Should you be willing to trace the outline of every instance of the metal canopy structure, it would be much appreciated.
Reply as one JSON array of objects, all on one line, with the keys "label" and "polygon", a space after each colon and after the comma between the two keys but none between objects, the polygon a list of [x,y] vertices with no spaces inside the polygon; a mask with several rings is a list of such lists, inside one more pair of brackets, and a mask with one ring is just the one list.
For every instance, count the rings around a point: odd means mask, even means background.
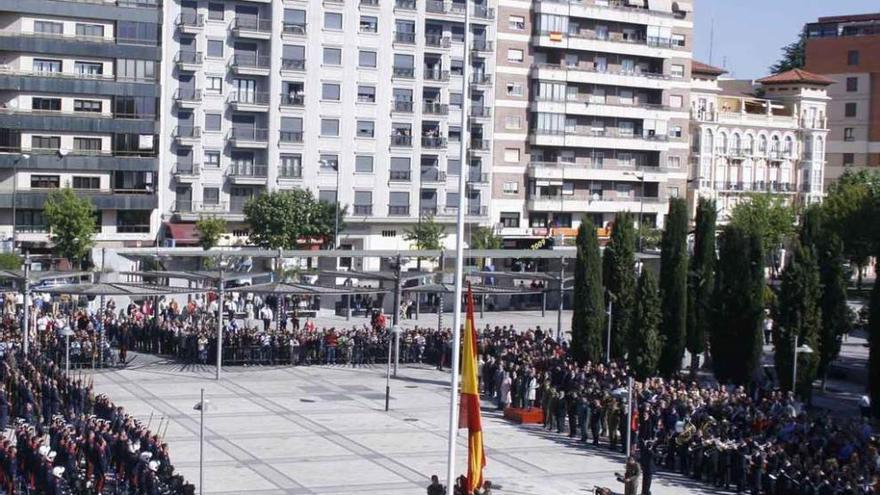
[{"label": "metal canopy structure", "polygon": [[[396,271],[392,270],[376,271],[377,272],[354,271],[322,270],[322,271],[307,274],[313,274],[337,277],[338,278],[352,278],[369,280],[386,281],[392,282],[397,280]],[[400,277],[402,282],[413,280],[435,275],[441,272],[401,272]]]},{"label": "metal canopy structure", "polygon": [[51,294],[59,294],[93,296],[159,296],[171,294],[187,294],[197,292],[192,289],[172,287],[160,286],[149,284],[113,283],[84,283],[82,284],[68,284],[39,290],[39,292],[43,292]]},{"label": "metal canopy structure", "polygon": [[379,289],[359,288],[339,286],[340,287],[330,287],[300,283],[278,282],[270,282],[270,283],[239,287],[234,289],[228,289],[229,292],[264,294],[299,295],[307,296],[320,295],[341,295],[374,294],[387,293],[391,290]]},{"label": "metal canopy structure", "polygon": [[122,275],[135,276],[143,278],[152,278],[175,279],[202,282],[217,282],[221,280],[224,282],[236,281],[258,277],[271,275],[271,272],[229,272],[224,270],[218,271],[141,271],[121,272]]},{"label": "metal canopy structure", "polygon": [[[481,285],[475,285],[471,284],[471,289],[475,295],[508,295],[531,294],[542,294],[544,290],[525,289],[501,287]],[[454,285],[446,283],[441,284],[435,283],[415,286],[401,289],[405,292],[424,293],[435,293],[450,294],[454,293]]]},{"label": "metal canopy structure", "polygon": [[[438,258],[443,253],[447,262],[455,258],[455,250],[323,250],[316,251],[308,250],[274,250],[251,247],[244,248],[213,248],[207,251],[200,248],[119,248],[116,253],[127,256],[210,257],[218,256],[264,258],[332,258],[375,257],[392,258],[399,255],[408,258]],[[464,250],[463,258],[488,258],[573,259],[577,255],[575,247],[555,249],[482,249]],[[636,259],[658,259],[660,255],[649,253],[636,253]]]},{"label": "metal canopy structure", "polygon": [[[464,273],[467,276],[494,277],[502,278],[523,279],[545,281],[557,282],[560,280],[560,276],[545,272],[516,272],[494,271],[473,271]],[[566,282],[574,279],[573,275],[564,279]]]},{"label": "metal canopy structure", "polygon": [[38,283],[49,280],[54,280],[77,277],[88,276],[93,272],[77,271],[47,271],[43,272],[39,271],[23,270],[0,270],[0,280],[12,280],[18,282],[27,280],[31,283]]}]

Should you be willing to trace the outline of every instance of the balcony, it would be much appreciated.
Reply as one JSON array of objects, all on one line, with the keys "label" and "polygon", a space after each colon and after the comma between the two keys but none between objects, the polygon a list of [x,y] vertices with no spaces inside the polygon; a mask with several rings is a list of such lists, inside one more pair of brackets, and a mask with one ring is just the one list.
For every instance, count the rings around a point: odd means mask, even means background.
[{"label": "balcony", "polygon": [[410,212],[410,205],[389,205],[388,216],[409,216]]},{"label": "balcony", "polygon": [[473,172],[468,172],[467,177],[467,182],[473,184],[489,184],[489,174],[476,171]]},{"label": "balcony", "polygon": [[479,73],[474,73],[471,78],[471,84],[478,86],[490,86],[492,83],[492,78],[491,74]]},{"label": "balcony", "polygon": [[416,0],[395,0],[394,9],[396,11],[416,11],[417,7],[416,6]]},{"label": "balcony", "polygon": [[396,101],[392,101],[392,112],[399,113],[413,113],[413,101],[400,101],[394,100]]},{"label": "balcony", "polygon": [[596,84],[620,86],[629,86],[653,89],[668,89],[674,87],[677,81],[662,72],[662,69],[644,70],[638,67],[633,70],[612,70],[605,67],[591,65],[535,64],[532,68],[532,77],[555,81],[567,81],[575,83]]},{"label": "balcony", "polygon": [[486,106],[480,105],[474,105],[470,107],[470,117],[478,119],[484,119],[491,118],[492,113],[491,108]]},{"label": "balcony", "polygon": [[359,2],[359,6],[364,7],[368,7],[377,8],[381,5],[379,0],[360,0]]},{"label": "balcony", "polygon": [[435,115],[447,115],[449,111],[449,107],[447,104],[443,104],[436,102],[432,102],[424,101],[422,104],[422,111],[424,114]]},{"label": "balcony", "polygon": [[471,48],[474,52],[489,53],[494,52],[494,43],[491,41],[483,39],[473,39]]},{"label": "balcony", "polygon": [[445,2],[441,0],[428,0],[426,3],[426,12],[430,14],[437,14],[455,16],[463,16],[465,13],[465,4],[457,2]]},{"label": "balcony", "polygon": [[284,22],[282,25],[282,37],[289,36],[302,37],[306,36],[307,32],[307,23]]},{"label": "balcony", "polygon": [[447,147],[447,139],[442,137],[423,136],[421,140],[421,144],[422,148],[431,149],[441,149]]},{"label": "balcony", "polygon": [[225,202],[186,201],[175,201],[172,205],[171,212],[180,219],[193,220],[197,220],[203,214],[220,215],[226,217],[230,212],[229,203]]},{"label": "balcony", "polygon": [[279,131],[279,143],[295,144],[299,144],[303,143],[304,137],[304,133],[301,131]]},{"label": "balcony", "polygon": [[[488,216],[488,207],[481,205],[468,205],[465,209],[465,213],[466,217],[484,217]],[[440,216],[457,216],[459,210],[457,205],[445,205],[440,211]]]},{"label": "balcony", "polygon": [[196,126],[189,126],[186,125],[182,126],[177,126],[173,131],[173,136],[177,144],[187,146],[192,146],[200,142],[201,136],[201,128]]},{"label": "balcony", "polygon": [[190,13],[181,13],[176,19],[175,25],[179,32],[185,34],[198,34],[204,27],[205,21],[203,15]]},{"label": "balcony", "polygon": [[406,135],[392,134],[390,137],[390,146],[395,147],[403,147],[408,148],[412,147],[412,136]]},{"label": "balcony", "polygon": [[261,185],[266,183],[268,172],[268,166],[265,164],[241,163],[233,163],[228,170],[227,174],[232,184],[251,185]]},{"label": "balcony", "polygon": [[428,81],[443,82],[447,82],[449,79],[449,71],[436,69],[432,68],[425,68],[424,73],[424,80]]},{"label": "balcony", "polygon": [[664,134],[651,134],[646,131],[628,130],[613,128],[600,129],[587,126],[581,126],[570,129],[562,130],[530,129],[530,144],[542,146],[557,146],[595,148],[623,149],[649,151],[664,151],[669,148],[668,137]]},{"label": "balcony", "polygon": [[228,98],[228,103],[233,110],[251,112],[268,112],[270,100],[269,93],[263,92],[238,91],[230,94]]},{"label": "balcony", "polygon": [[373,215],[373,205],[362,205],[354,204],[353,207],[352,215],[355,216],[368,217]]},{"label": "balcony", "polygon": [[237,17],[233,20],[232,29],[233,35],[239,38],[267,40],[271,38],[272,22],[270,19],[264,19],[249,17]]},{"label": "balcony", "polygon": [[490,21],[495,19],[495,9],[480,5],[474,5],[472,11],[473,17],[477,20]]},{"label": "balcony", "polygon": [[446,183],[447,177],[446,172],[439,170],[436,168],[430,168],[428,169],[422,169],[421,171],[420,180],[422,184],[433,183]]},{"label": "balcony", "polygon": [[389,182],[411,182],[411,171],[407,170],[389,170]]},{"label": "balcony", "polygon": [[414,32],[395,32],[394,35],[393,42],[396,44],[411,45],[415,45],[415,40],[416,40]]},{"label": "balcony", "polygon": [[283,107],[303,107],[305,95],[301,93],[293,94],[286,93],[282,93],[280,97],[280,105]]},{"label": "balcony", "polygon": [[306,69],[306,59],[281,59],[281,71],[287,71],[304,72]]},{"label": "balcony", "polygon": [[404,79],[414,79],[415,69],[412,67],[393,67],[393,78]]},{"label": "balcony", "polygon": [[228,134],[228,140],[231,146],[241,148],[266,148],[268,145],[268,129],[259,129],[248,127],[233,127]]},{"label": "balcony", "polygon": [[486,139],[482,139],[472,138],[470,144],[470,150],[477,152],[489,152],[491,145],[491,141]]},{"label": "balcony", "polygon": [[174,98],[176,105],[180,108],[196,108],[202,101],[202,91],[197,89],[178,88],[175,93]]},{"label": "balcony", "polygon": [[234,54],[230,62],[230,66],[233,71],[238,74],[251,75],[257,75],[268,76],[270,73],[270,57],[253,54]]},{"label": "balcony", "polygon": [[435,48],[451,48],[451,38],[444,36],[441,34],[425,34],[425,46]]},{"label": "balcony", "polygon": [[200,167],[198,164],[188,163],[176,163],[172,171],[172,175],[176,182],[180,184],[187,183],[192,183],[198,181],[200,173]]},{"label": "balcony", "polygon": [[194,72],[199,70],[203,62],[203,56],[202,52],[186,51],[179,51],[175,57],[175,63],[178,69],[178,70],[186,72]]}]

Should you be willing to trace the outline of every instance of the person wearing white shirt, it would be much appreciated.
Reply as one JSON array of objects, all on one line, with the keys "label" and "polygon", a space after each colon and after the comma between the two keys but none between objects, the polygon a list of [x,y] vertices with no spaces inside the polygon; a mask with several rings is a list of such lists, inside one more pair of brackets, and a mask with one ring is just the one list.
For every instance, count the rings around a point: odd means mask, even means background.
[{"label": "person wearing white shirt", "polygon": [[267,332],[269,328],[273,315],[271,308],[267,305],[263,305],[259,312],[260,318],[263,322],[263,330]]}]

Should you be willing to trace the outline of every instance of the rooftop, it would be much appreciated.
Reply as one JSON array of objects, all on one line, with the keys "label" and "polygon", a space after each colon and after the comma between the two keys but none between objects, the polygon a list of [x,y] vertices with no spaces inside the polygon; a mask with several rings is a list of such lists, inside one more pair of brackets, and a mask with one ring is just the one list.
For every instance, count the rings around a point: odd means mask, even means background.
[{"label": "rooftop", "polygon": [[702,74],[712,75],[719,76],[728,72],[724,69],[713,66],[694,60],[692,63],[692,72]]},{"label": "rooftop", "polygon": [[793,69],[782,73],[769,76],[757,80],[757,82],[765,85],[788,84],[802,84],[831,85],[834,81],[823,76],[806,71],[802,69]]},{"label": "rooftop", "polygon": [[875,13],[852,15],[831,16],[825,17],[820,17],[817,22],[822,23],[834,23],[857,22],[869,21],[876,20],[880,21],[880,12]]}]

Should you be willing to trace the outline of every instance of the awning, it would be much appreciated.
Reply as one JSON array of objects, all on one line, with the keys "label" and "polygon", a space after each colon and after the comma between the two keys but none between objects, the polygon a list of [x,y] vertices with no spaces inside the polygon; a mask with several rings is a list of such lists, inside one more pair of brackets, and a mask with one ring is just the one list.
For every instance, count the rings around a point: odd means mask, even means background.
[{"label": "awning", "polygon": [[196,230],[196,225],[193,223],[165,223],[166,229],[166,237],[175,241],[175,246],[179,247],[188,246],[196,246],[199,242],[199,236]]},{"label": "awning", "polygon": [[[473,284],[471,287],[473,293],[478,295],[485,294],[489,295],[520,294],[538,294],[545,291],[538,289],[490,286]],[[426,293],[437,293],[450,294],[454,293],[454,284],[449,283],[439,284],[428,284],[405,288],[401,289],[405,292]],[[467,287],[463,287],[463,294],[467,292]]]},{"label": "awning", "polygon": [[82,284],[72,284],[52,287],[44,289],[40,289],[39,292],[54,294],[62,294],[92,296],[159,296],[173,294],[186,294],[195,292],[184,288],[159,286],[147,284],[111,283],[84,283]]},{"label": "awning", "polygon": [[690,13],[693,12],[693,6],[691,2],[679,1],[673,3],[673,11],[677,11]]},{"label": "awning", "polygon": [[649,10],[669,13],[672,12],[672,0],[648,0]]},{"label": "awning", "polygon": [[352,287],[331,287],[299,283],[277,282],[247,286],[231,289],[230,292],[248,293],[271,294],[302,295],[308,296],[313,295],[340,295],[373,294],[386,293],[390,291],[383,289],[376,289]]}]

